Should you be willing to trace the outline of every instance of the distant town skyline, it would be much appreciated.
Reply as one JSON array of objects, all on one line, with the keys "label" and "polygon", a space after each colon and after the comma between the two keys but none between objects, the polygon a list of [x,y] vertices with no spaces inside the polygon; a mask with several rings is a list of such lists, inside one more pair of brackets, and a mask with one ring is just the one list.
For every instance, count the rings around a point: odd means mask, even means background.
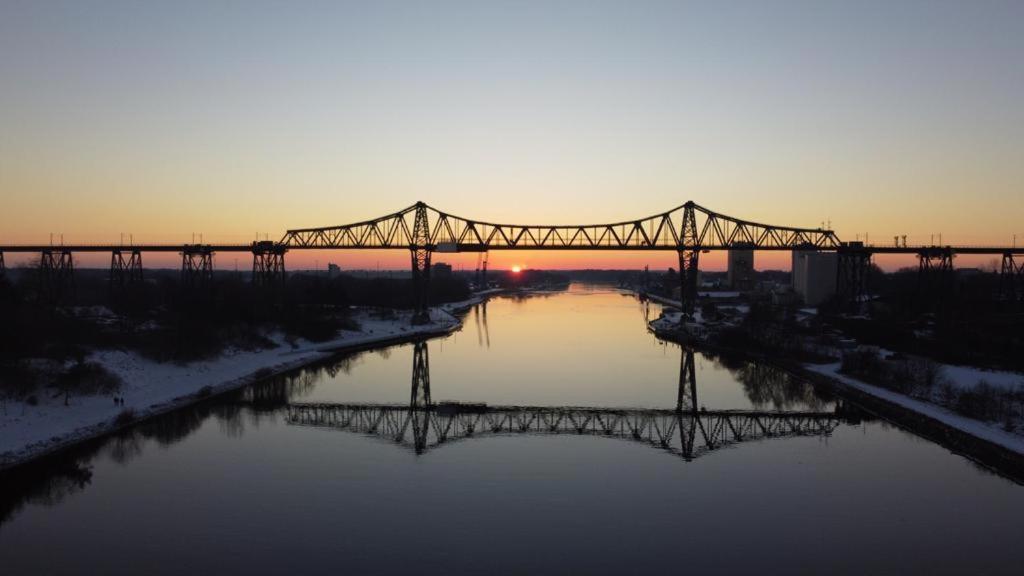
[{"label": "distant town skyline", "polygon": [[[342,224],[387,214],[419,200],[461,216],[508,223],[598,223],[643,217],[692,200],[719,212],[773,224],[814,227],[830,222],[841,238],[891,242],[894,236],[967,244],[1024,242],[1021,184],[1024,177],[1024,5],[1015,2],[739,3],[724,7],[674,2],[443,2],[426,4],[276,3],[1,2],[0,12],[0,243],[47,242],[52,232],[71,242],[111,242],[129,234],[138,242],[186,242],[200,232],[206,241],[247,242],[264,233],[276,240],[289,228]],[[674,254],[493,253],[492,266],[543,268],[639,268],[673,266]],[[290,254],[292,269],[335,260],[344,268],[407,268],[406,253]],[[788,255],[757,255],[757,268],[789,268]],[[724,270],[725,255],[710,254],[701,267]],[[444,259],[471,268],[476,255]],[[986,265],[987,260],[962,257],[959,265]],[[882,259],[880,264],[893,269],[910,261]],[[232,268],[232,258],[219,258],[218,268]]]}]

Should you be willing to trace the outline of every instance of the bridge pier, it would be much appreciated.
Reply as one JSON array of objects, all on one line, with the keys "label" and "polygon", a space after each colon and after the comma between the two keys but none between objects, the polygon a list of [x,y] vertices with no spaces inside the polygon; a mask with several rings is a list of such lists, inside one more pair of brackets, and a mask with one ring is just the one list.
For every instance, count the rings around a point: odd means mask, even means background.
[{"label": "bridge pier", "polygon": [[918,292],[926,297],[926,301],[931,305],[936,305],[944,299],[952,288],[954,278],[953,253],[950,248],[934,247],[923,250],[918,253],[919,262],[918,285]]},{"label": "bridge pier", "polygon": [[284,287],[286,282],[285,255],[287,248],[283,245],[268,241],[259,241],[252,244],[253,263],[252,276],[252,284],[261,286]]},{"label": "bridge pier", "polygon": [[138,250],[132,249],[127,260],[121,250],[116,250],[112,252],[111,261],[111,265],[109,273],[109,284],[112,291],[119,291],[124,290],[127,286],[132,284],[141,283],[143,279],[143,272],[141,252]]},{"label": "bridge pier", "polygon": [[681,286],[680,299],[682,311],[685,315],[692,317],[695,311],[698,292],[699,256],[699,249],[694,248],[692,249],[683,249],[678,252],[679,260],[679,270]]},{"label": "bridge pier", "polygon": [[[1018,263],[1015,258],[1015,256],[1011,251],[1003,254],[1000,274],[999,295],[1001,299],[1009,301],[1024,301],[1024,258]],[[2,258],[0,258],[0,263],[2,263]]]},{"label": "bridge pier", "polygon": [[44,296],[53,303],[59,301],[67,288],[74,288],[74,266],[72,252],[63,249],[58,251],[48,250],[42,250],[40,260],[41,286]]},{"label": "bridge pier", "polygon": [[181,253],[182,257],[181,282],[183,288],[209,287],[212,283],[213,275],[213,251],[210,245],[185,245]]},{"label": "bridge pier", "polygon": [[417,325],[430,323],[429,304],[429,287],[432,251],[434,247],[430,245],[430,229],[426,205],[421,202],[415,206],[415,218],[410,249],[414,298],[414,307],[412,319],[412,324]]},{"label": "bridge pier", "polygon": [[697,413],[697,396],[694,357],[694,353],[691,348],[687,348],[682,351],[678,388],[676,411],[680,413],[686,412]]},{"label": "bridge pier", "polygon": [[0,277],[2,277],[6,275],[6,267],[4,258],[4,254],[1,250],[0,253]]},{"label": "bridge pier", "polygon": [[863,248],[859,243],[849,243],[837,252],[837,273],[836,290],[840,300],[847,308],[854,309],[859,307],[867,294],[868,284],[868,274],[870,269],[871,253]]},{"label": "bridge pier", "polygon": [[413,429],[414,449],[417,454],[421,454],[426,451],[432,407],[430,388],[429,350],[427,340],[421,340],[414,343],[410,406],[409,416]]}]

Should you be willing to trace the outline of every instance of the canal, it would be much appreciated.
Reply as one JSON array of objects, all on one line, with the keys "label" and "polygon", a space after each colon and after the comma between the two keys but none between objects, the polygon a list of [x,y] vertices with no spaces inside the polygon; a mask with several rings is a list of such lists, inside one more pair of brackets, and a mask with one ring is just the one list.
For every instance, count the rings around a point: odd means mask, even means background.
[{"label": "canal", "polygon": [[0,570],[4,574],[148,574],[242,572],[253,574],[532,573],[635,573],[665,570],[700,573],[985,574],[1012,573],[1024,527],[1024,487],[767,366],[687,351],[654,338],[644,327],[661,309],[615,290],[574,284],[568,292],[494,299],[467,312],[464,329],[447,337],[336,358],[150,421],[4,476],[0,500]]}]

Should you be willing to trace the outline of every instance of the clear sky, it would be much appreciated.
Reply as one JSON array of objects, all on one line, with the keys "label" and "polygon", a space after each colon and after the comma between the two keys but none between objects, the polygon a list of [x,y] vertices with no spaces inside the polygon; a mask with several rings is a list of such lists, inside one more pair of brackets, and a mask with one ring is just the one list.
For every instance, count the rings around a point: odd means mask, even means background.
[{"label": "clear sky", "polygon": [[[259,232],[278,238],[285,229],[347,223],[391,212],[420,200],[465,217],[520,223],[587,223],[645,216],[691,200],[720,212],[780,224],[816,226],[829,219],[841,237],[890,241],[896,233],[924,243],[940,232],[945,242],[1009,243],[1015,233],[1024,240],[1024,2],[596,2],[185,2],[0,1],[0,242],[47,241],[51,232],[63,233],[66,241],[109,241],[131,232],[137,241],[186,241],[201,231],[207,241],[249,241]],[[519,259],[532,266],[631,265],[670,263],[674,256],[494,254],[497,263]],[[406,253],[317,255],[348,267],[376,264],[406,266]]]}]

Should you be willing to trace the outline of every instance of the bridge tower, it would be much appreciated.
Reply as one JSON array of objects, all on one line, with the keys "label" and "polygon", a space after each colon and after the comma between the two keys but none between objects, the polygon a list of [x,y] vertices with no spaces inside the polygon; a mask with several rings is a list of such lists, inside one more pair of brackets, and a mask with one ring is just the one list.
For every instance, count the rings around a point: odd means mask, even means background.
[{"label": "bridge tower", "polygon": [[412,275],[414,295],[414,307],[412,321],[414,325],[430,323],[429,306],[429,287],[431,263],[431,257],[433,248],[430,244],[430,233],[428,216],[426,203],[418,202],[415,208],[415,218],[412,238],[411,253]]},{"label": "bridge tower", "polygon": [[40,260],[41,286],[43,296],[53,303],[59,301],[67,288],[74,289],[74,266],[72,253],[68,250],[63,249],[55,251],[47,249],[42,251]]},{"label": "bridge tower", "polygon": [[836,290],[841,302],[851,309],[857,309],[867,294],[868,282],[868,274],[870,269],[871,253],[865,249],[861,242],[846,242],[837,252],[837,269]]},{"label": "bridge tower", "polygon": [[261,286],[278,287],[284,287],[286,281],[285,256],[287,249],[284,245],[278,244],[271,241],[257,241],[252,244],[253,263],[252,276],[252,284]]},{"label": "bridge tower", "polygon": [[694,356],[693,348],[685,348],[682,352],[678,388],[677,404],[676,409],[677,413],[689,412],[693,413],[697,413],[697,398]]},{"label": "bridge tower", "polygon": [[213,251],[211,246],[207,245],[192,244],[183,246],[182,254],[181,283],[184,288],[208,287],[212,284],[213,274]]},{"label": "bridge tower", "polygon": [[[1011,252],[1005,252],[1002,257],[1002,264],[1000,274],[1000,279],[999,294],[1001,299],[1011,301],[1024,300],[1024,259],[1018,263],[1015,258],[1015,255]],[[2,257],[0,257],[0,263],[2,263]]]},{"label": "bridge tower", "polygon": [[927,297],[928,304],[933,305],[938,304],[947,296],[953,285],[954,276],[953,259],[953,251],[947,247],[930,247],[919,252],[918,292]]},{"label": "bridge tower", "polygon": [[685,315],[692,317],[696,307],[698,279],[698,269],[700,248],[694,206],[692,202],[688,202],[684,207],[680,247],[678,251],[681,288],[680,298],[682,311]]},{"label": "bridge tower", "polygon": [[121,250],[113,250],[111,258],[111,265],[109,273],[109,284],[112,291],[121,291],[131,284],[141,283],[143,279],[143,272],[141,252],[138,250],[132,249],[127,260]]},{"label": "bridge tower", "polygon": [[409,414],[413,428],[414,446],[417,454],[422,454],[426,449],[430,415],[433,406],[431,398],[430,387],[429,348],[426,340],[421,340],[414,343],[410,404]]}]

